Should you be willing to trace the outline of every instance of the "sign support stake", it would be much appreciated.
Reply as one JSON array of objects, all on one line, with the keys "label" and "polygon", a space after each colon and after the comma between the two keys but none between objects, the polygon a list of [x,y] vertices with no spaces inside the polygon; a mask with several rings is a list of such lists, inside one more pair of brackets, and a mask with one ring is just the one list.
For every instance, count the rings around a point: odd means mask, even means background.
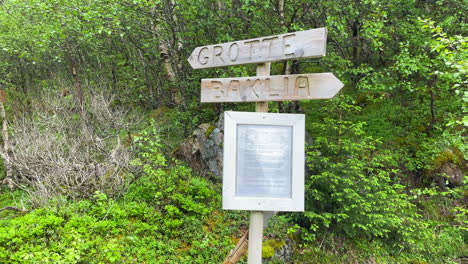
[{"label": "sign support stake", "polygon": [[[264,211],[251,211],[250,223],[249,228],[248,253],[248,264],[262,264],[262,247],[263,233],[264,215]],[[270,76],[270,68],[271,64],[269,61],[268,63],[258,64],[256,71],[256,76]],[[268,112],[268,100],[263,102],[256,102],[256,112]]]},{"label": "sign support stake", "polygon": [[248,252],[248,264],[262,264],[262,250],[263,228],[263,224],[264,212],[260,211],[251,211],[250,224],[249,229]]},{"label": "sign support stake", "polygon": [[[266,63],[265,63],[257,65],[256,74],[258,76],[270,76],[270,70],[271,64],[272,63],[268,62]],[[263,101],[265,102],[257,102],[256,105],[256,112],[268,112],[268,101]]]}]

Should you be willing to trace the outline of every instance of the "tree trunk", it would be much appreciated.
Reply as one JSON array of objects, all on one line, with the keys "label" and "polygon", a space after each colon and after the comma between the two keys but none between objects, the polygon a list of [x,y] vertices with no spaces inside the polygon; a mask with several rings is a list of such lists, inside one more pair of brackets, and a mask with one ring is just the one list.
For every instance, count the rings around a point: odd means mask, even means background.
[{"label": "tree trunk", "polygon": [[78,74],[78,66],[77,64],[74,56],[71,42],[69,38],[67,38],[66,47],[67,56],[69,60],[70,69],[72,74],[74,84],[75,88],[76,96],[81,113],[81,114],[84,118],[85,113],[84,108],[84,95],[82,87],[81,81]]},{"label": "tree trunk", "polygon": [[[174,104],[178,105],[182,103],[182,97],[178,86],[177,76],[173,66],[173,60],[171,60],[171,56],[174,55],[170,53],[167,42],[162,38],[160,36],[160,44],[159,46],[160,54],[167,77],[171,84],[170,88],[171,96],[171,100]],[[155,29],[158,33],[162,31],[160,26],[156,24]]]},{"label": "tree trunk", "polygon": [[284,8],[285,0],[278,0],[278,9],[280,20],[280,25],[283,30],[286,28],[285,21],[284,12]]},{"label": "tree trunk", "polygon": [[[156,19],[159,15],[157,13],[156,8],[152,8],[151,12],[153,19],[151,20],[152,28],[153,35],[155,39],[159,40],[159,47],[160,57],[162,61],[164,69],[170,84],[171,103],[177,105],[183,104],[183,98],[179,86],[180,84],[176,70],[180,70],[177,58],[176,58],[178,51],[182,48],[182,44],[178,41],[176,41],[177,37],[174,30],[171,32],[173,33],[172,40],[174,45],[170,45],[170,44],[165,36],[163,29],[160,24],[160,21]],[[165,1],[168,9],[172,10],[173,1]],[[168,18],[169,21],[173,21],[175,17],[171,14]],[[170,47],[176,45],[179,47],[174,47],[171,51]],[[165,13],[165,10],[161,10]]]},{"label": "tree trunk", "polygon": [[[2,119],[2,129],[3,145],[0,151],[0,155],[2,156],[3,161],[6,174],[5,178],[2,182],[2,184],[6,184],[12,191],[16,186],[16,185],[13,180],[13,172],[9,155],[9,139],[7,123],[6,114],[4,106],[4,100],[0,100],[0,115]],[[1,93],[4,93],[3,89]],[[1,99],[4,99],[3,95]]]}]

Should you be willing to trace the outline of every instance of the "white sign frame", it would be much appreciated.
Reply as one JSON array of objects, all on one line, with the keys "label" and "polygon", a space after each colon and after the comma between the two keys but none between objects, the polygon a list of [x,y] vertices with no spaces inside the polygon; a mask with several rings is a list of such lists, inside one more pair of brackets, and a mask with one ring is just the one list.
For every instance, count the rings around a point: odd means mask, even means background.
[{"label": "white sign frame", "polygon": [[[224,113],[224,149],[223,172],[223,209],[228,210],[274,211],[304,211],[304,165],[305,121],[305,115],[301,114],[286,114],[251,112],[240,112],[228,111]],[[292,126],[292,133],[291,184],[291,198],[252,197],[237,197],[236,192],[237,166],[237,157],[238,153],[237,148],[237,125],[255,125]]]}]

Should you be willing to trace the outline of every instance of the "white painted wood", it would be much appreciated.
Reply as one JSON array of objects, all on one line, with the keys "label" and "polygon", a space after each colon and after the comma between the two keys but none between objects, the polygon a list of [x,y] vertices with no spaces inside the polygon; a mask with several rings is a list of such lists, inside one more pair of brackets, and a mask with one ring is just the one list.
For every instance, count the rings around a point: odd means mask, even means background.
[{"label": "white painted wood", "polygon": [[264,212],[258,211],[252,211],[251,213],[249,230],[248,251],[248,264],[262,264],[262,246],[263,230]]},{"label": "white painted wood", "polygon": [[318,28],[309,30],[295,32],[277,35],[237,41],[204,46],[195,48],[188,59],[191,66],[195,69],[219,67],[245,64],[269,62],[303,58],[320,57],[325,56],[326,50],[326,43],[327,33],[326,28]]},{"label": "white painted wood", "polygon": [[345,85],[331,73],[316,73],[312,74],[282,75],[249,77],[228,78],[202,79],[201,84],[201,103],[237,102],[250,102],[273,101],[296,100],[319,99],[328,99],[333,98],[340,90]]},{"label": "white painted wood", "polygon": [[[224,152],[223,187],[223,209],[232,210],[273,211],[304,211],[304,144],[305,116],[301,114],[252,113],[248,112],[235,112],[227,111],[225,115]],[[283,198],[269,197],[252,197],[238,196],[236,191],[237,185],[236,180],[238,175],[237,168],[237,148],[238,144],[237,139],[237,128],[239,124],[242,125],[259,125],[288,126],[292,127],[291,189],[291,193],[290,197]]]}]

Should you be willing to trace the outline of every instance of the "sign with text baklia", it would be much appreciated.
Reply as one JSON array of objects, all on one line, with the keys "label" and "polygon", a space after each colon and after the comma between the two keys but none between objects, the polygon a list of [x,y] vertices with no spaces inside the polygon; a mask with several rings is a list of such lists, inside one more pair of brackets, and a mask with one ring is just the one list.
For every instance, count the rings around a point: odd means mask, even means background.
[{"label": "sign with text baklia", "polygon": [[312,74],[280,75],[268,76],[228,78],[202,79],[201,84],[201,102],[207,103],[226,102],[248,102],[271,101],[297,100],[316,99],[329,99],[334,97],[344,85],[331,73],[314,73]]}]

